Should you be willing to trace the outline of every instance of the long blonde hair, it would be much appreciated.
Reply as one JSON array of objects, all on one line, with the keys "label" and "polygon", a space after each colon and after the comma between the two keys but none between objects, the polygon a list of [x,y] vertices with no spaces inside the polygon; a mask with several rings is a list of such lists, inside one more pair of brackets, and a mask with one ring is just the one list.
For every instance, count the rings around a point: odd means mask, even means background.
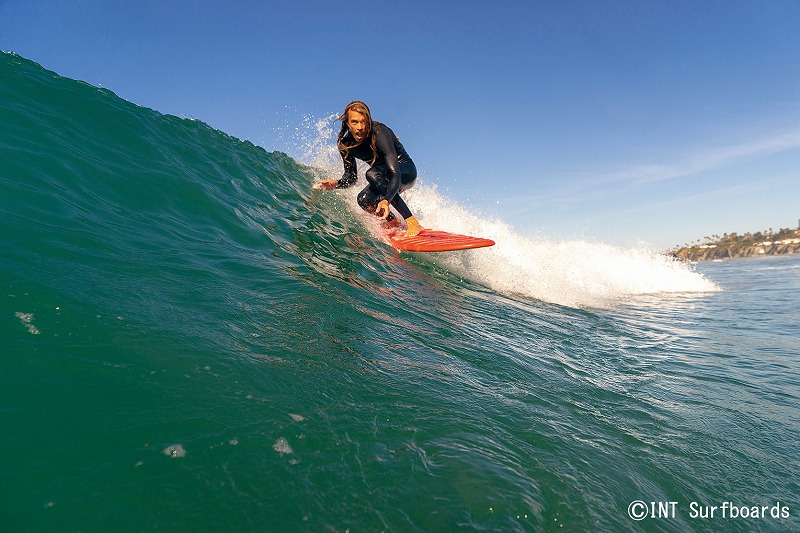
[{"label": "long blonde hair", "polygon": [[371,117],[371,113],[367,105],[361,101],[351,101],[345,108],[342,114],[336,119],[343,123],[337,138],[337,144],[339,151],[343,158],[346,158],[350,148],[360,145],[361,143],[348,146],[343,143],[343,139],[349,130],[347,123],[348,119],[348,115],[351,110],[365,115],[367,120],[367,130],[365,139],[370,139],[370,147],[373,153],[373,158],[370,164],[371,166],[377,158],[376,140],[373,134],[373,122]]}]

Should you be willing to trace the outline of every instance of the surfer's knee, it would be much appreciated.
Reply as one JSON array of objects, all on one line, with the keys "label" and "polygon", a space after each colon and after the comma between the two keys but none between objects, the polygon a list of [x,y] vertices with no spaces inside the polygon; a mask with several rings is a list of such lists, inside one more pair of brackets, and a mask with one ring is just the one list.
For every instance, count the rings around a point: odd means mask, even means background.
[{"label": "surfer's knee", "polygon": [[[357,198],[357,202],[360,207],[367,212],[372,214],[376,213],[377,206],[381,201],[385,199],[382,195],[376,193],[367,187],[358,194]],[[390,222],[395,219],[394,215],[390,212],[386,220]]]},{"label": "surfer's knee", "polygon": [[372,167],[366,171],[365,176],[366,180],[372,185],[376,187],[385,187],[386,178],[381,168],[377,167]]},{"label": "surfer's knee", "polygon": [[357,198],[357,202],[360,207],[366,211],[370,212],[374,212],[378,203],[378,201],[368,188],[363,190],[358,194]]}]

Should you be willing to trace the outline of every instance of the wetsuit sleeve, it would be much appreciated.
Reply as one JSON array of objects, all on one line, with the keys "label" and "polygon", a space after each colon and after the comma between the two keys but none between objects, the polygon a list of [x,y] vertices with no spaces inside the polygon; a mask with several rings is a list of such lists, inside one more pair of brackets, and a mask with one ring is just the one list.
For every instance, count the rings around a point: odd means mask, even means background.
[{"label": "wetsuit sleeve", "polygon": [[338,180],[336,188],[339,189],[347,188],[353,185],[357,180],[357,167],[355,159],[351,156],[342,155],[344,167],[344,172],[342,178]]},{"label": "wetsuit sleeve", "polygon": [[384,156],[387,173],[388,184],[385,196],[386,200],[392,203],[399,191],[401,183],[401,173],[399,167],[398,156],[394,144],[393,134],[387,127],[380,127],[376,132],[376,147]]}]

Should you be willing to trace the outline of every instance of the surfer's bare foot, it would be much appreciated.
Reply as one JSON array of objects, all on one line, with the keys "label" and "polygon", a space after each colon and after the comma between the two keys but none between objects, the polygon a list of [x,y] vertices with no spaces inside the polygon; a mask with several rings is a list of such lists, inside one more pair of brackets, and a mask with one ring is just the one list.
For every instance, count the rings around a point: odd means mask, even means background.
[{"label": "surfer's bare foot", "polygon": [[412,216],[406,219],[407,227],[406,236],[413,237],[419,234],[423,229],[418,222],[414,216]]}]

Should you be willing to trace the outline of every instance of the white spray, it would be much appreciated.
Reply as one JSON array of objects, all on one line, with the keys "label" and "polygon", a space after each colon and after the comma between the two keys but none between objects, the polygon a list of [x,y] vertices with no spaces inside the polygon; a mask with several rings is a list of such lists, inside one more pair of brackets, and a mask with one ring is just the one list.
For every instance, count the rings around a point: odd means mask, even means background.
[{"label": "white spray", "polygon": [[664,255],[644,245],[626,249],[605,244],[577,240],[554,242],[547,239],[521,236],[503,222],[481,218],[439,194],[435,187],[421,185],[406,192],[404,196],[423,226],[493,239],[497,244],[493,247],[470,251],[434,254],[433,261],[452,272],[504,294],[522,295],[568,306],[604,306],[631,295],[662,293],[702,292],[719,290],[714,284],[685,264]]}]

